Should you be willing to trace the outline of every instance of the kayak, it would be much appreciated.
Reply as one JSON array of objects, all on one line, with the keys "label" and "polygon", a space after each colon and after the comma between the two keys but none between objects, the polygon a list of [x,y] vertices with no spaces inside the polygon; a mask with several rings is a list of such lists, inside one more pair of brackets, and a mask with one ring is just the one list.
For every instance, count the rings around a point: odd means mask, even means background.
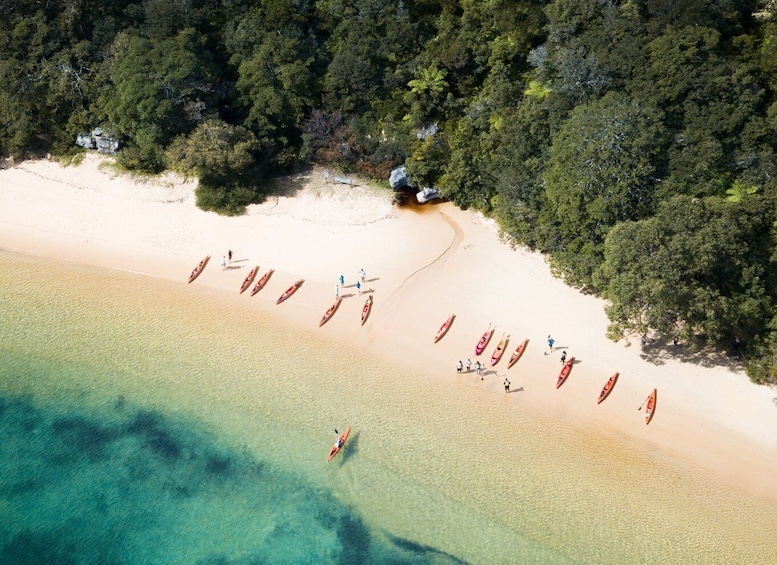
[{"label": "kayak", "polygon": [[518,345],[515,351],[512,355],[508,363],[507,367],[508,369],[519,360],[523,353],[528,343],[528,338]]},{"label": "kayak", "polygon": [[287,299],[298,290],[298,289],[303,283],[305,279],[302,279],[297,281],[291,286],[280,296],[276,302],[276,304],[279,304]]},{"label": "kayak", "polygon": [[352,427],[348,427],[343,434],[340,435],[334,443],[328,454],[327,458],[327,462],[331,461],[331,460],[337,453],[343,449],[348,437]]},{"label": "kayak", "polygon": [[333,304],[324,314],[320,321],[319,326],[320,327],[328,321],[334,314],[338,308],[343,298],[338,297]]},{"label": "kayak", "polygon": [[434,339],[435,344],[446,334],[450,327],[455,317],[455,314],[451,314],[448,319],[444,322],[438,331]]},{"label": "kayak", "polygon": [[207,255],[195,268],[192,272],[188,280],[188,284],[189,283],[193,282],[201,273],[204,269],[210,259],[210,255]]},{"label": "kayak", "polygon": [[495,366],[499,361],[503,355],[507,344],[509,341],[509,335],[507,336],[503,335],[497,347],[493,353],[491,359],[491,367]]},{"label": "kayak", "polygon": [[251,292],[251,296],[255,295],[257,292],[263,288],[269,279],[274,270],[270,269],[260,278],[254,287]]},{"label": "kayak", "polygon": [[248,288],[253,281],[258,271],[259,266],[255,266],[249,273],[242,284],[240,290],[241,294]]},{"label": "kayak", "polygon": [[557,380],[556,388],[559,388],[565,381],[569,375],[571,371],[575,357],[570,357],[564,364]]},{"label": "kayak", "polygon": [[372,295],[369,295],[363,307],[361,315],[361,325],[364,325],[370,313],[373,301]]},{"label": "kayak", "polygon": [[609,379],[604,386],[598,398],[597,402],[598,404],[605,400],[612,390],[620,373],[616,372]]},{"label": "kayak", "polygon": [[475,351],[475,355],[480,355],[483,351],[492,337],[494,331],[490,326],[483,335],[476,346]]},{"label": "kayak", "polygon": [[647,405],[645,409],[645,417],[646,425],[649,424],[652,419],[655,409],[656,402],[657,396],[657,390],[654,388],[647,399]]}]

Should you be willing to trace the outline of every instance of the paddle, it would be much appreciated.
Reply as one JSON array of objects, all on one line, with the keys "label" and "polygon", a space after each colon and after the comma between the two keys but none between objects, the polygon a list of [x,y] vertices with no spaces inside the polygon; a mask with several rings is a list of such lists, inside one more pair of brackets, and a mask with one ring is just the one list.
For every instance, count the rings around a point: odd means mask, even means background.
[{"label": "paddle", "polygon": [[638,411],[642,411],[641,410],[648,400],[649,400],[650,396],[651,395],[649,395],[642,404],[639,408]]}]

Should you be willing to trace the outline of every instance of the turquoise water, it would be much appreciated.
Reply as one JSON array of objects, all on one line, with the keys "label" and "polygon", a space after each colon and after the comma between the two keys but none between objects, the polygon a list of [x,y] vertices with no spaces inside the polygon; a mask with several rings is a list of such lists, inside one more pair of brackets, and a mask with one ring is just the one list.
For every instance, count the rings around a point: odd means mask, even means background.
[{"label": "turquoise water", "polygon": [[[226,448],[193,422],[134,407],[118,397],[112,406],[91,411],[65,397],[55,403],[38,401],[28,396],[6,396],[0,400],[0,466],[3,518],[0,527],[0,563],[128,563],[455,563],[455,558],[383,532],[368,529],[357,514],[303,478],[278,469],[251,454]],[[59,367],[15,362],[5,364],[0,378],[39,378],[41,371],[58,371]]]},{"label": "turquoise water", "polygon": [[[435,375],[402,370],[340,346],[317,328],[320,309],[311,309],[311,331],[289,326],[267,314],[275,307],[247,297],[120,272],[51,263],[0,251],[0,450],[0,564],[143,563],[551,563],[769,563],[777,548],[774,505],[716,484],[701,471],[665,465],[659,453],[639,452],[517,408],[508,400],[461,383],[441,388]],[[337,429],[354,426],[348,449],[329,464],[324,461]]]},{"label": "turquoise water", "polygon": [[[0,564],[161,563],[244,564],[253,563],[455,563],[461,561],[440,551],[366,525],[358,513],[336,499],[332,492],[275,462],[276,452],[251,451],[216,432],[195,414],[179,410],[172,413],[136,403],[105,383],[132,381],[134,367],[149,372],[148,355],[158,355],[144,346],[144,332],[132,336],[132,313],[125,310],[94,310],[94,304],[54,300],[43,288],[36,290],[36,263],[24,259],[15,274],[29,277],[3,286],[0,310],[7,322],[0,332]],[[166,366],[155,365],[159,371],[178,372],[181,379],[193,370],[185,358],[168,357]],[[76,270],[72,279],[84,282],[88,271]],[[346,465],[351,452],[347,451],[335,464]],[[328,447],[321,446],[319,455],[323,458]],[[5,274],[11,266],[6,255]],[[171,394],[161,386],[159,394]]]}]

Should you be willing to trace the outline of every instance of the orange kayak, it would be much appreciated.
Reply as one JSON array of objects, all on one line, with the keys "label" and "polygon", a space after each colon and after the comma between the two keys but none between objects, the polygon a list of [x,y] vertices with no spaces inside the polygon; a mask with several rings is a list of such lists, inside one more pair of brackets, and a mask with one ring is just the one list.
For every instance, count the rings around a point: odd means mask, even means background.
[{"label": "orange kayak", "polygon": [[361,325],[364,325],[365,322],[370,313],[373,301],[372,295],[369,295],[363,307],[361,315]]},{"label": "orange kayak", "polygon": [[647,405],[645,409],[645,419],[646,425],[650,423],[654,414],[656,404],[657,394],[657,389],[653,389],[648,398],[647,399]]},{"label": "orange kayak", "polygon": [[240,289],[240,293],[243,293],[250,285],[253,281],[258,271],[259,266],[255,266],[249,273],[242,284]]},{"label": "orange kayak", "polygon": [[557,380],[556,388],[558,388],[565,382],[569,375],[571,371],[575,357],[571,357],[565,362]]},{"label": "orange kayak", "polygon": [[492,337],[494,331],[490,326],[483,335],[476,346],[475,351],[475,355],[480,355],[483,351]]},{"label": "orange kayak", "polygon": [[263,288],[269,279],[274,270],[270,269],[260,278],[254,287],[251,292],[251,296],[255,295],[257,292]]},{"label": "orange kayak", "polygon": [[523,353],[528,343],[528,338],[518,345],[515,351],[512,355],[508,363],[507,367],[508,369],[519,360]]},{"label": "orange kayak", "polygon": [[509,341],[509,335],[505,337],[504,334],[497,347],[493,353],[491,359],[491,367],[495,366],[499,361],[503,355],[507,344]]},{"label": "orange kayak", "polygon": [[195,268],[192,272],[188,280],[188,284],[189,283],[193,282],[201,273],[204,269],[210,259],[210,255],[207,255]]},{"label": "orange kayak", "polygon": [[605,400],[612,390],[620,373],[616,372],[609,379],[605,384],[599,395],[597,402],[598,404]]},{"label": "orange kayak", "polygon": [[338,308],[343,298],[338,297],[331,307],[326,311],[320,321],[319,326],[320,327],[328,321],[334,314]]},{"label": "orange kayak", "polygon": [[331,460],[338,452],[342,450],[346,442],[352,427],[348,427],[344,433],[340,435],[334,443],[328,454],[327,458],[327,462],[331,461]]},{"label": "orange kayak", "polygon": [[298,289],[303,283],[305,279],[302,279],[297,281],[291,286],[280,296],[276,302],[276,304],[279,304],[287,299],[298,290]]},{"label": "orange kayak", "polygon": [[434,339],[435,344],[446,334],[450,327],[455,317],[455,314],[451,314],[448,319],[444,322],[438,331]]}]

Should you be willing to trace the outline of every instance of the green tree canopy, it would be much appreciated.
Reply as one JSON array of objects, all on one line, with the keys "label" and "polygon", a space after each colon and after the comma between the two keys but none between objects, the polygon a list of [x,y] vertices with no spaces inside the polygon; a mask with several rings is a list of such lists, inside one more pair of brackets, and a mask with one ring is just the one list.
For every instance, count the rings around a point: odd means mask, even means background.
[{"label": "green tree canopy", "polygon": [[652,212],[654,204],[656,161],[661,147],[663,131],[657,112],[636,101],[615,93],[610,93],[598,101],[576,107],[553,140],[543,175],[550,219],[557,225],[559,251],[572,253],[562,261],[563,269],[577,281],[590,280],[590,273],[578,254],[585,245],[586,252],[599,253],[607,232],[619,222],[645,217]]},{"label": "green tree canopy", "polygon": [[99,103],[107,121],[118,134],[126,135],[140,150],[142,155],[140,164],[153,170],[163,167],[161,149],[175,136],[187,132],[208,114],[214,112],[213,79],[212,70],[204,53],[203,42],[194,29],[186,29],[175,36],[157,42],[126,32],[119,34],[111,47],[111,54],[107,64],[107,84],[103,87]]},{"label": "green tree canopy", "polygon": [[754,336],[767,327],[773,305],[773,265],[770,258],[769,243],[772,217],[762,200],[747,196],[739,202],[732,202],[713,197],[699,198],[677,196],[662,203],[653,217],[621,223],[608,234],[605,247],[605,260],[595,277],[610,303],[607,309],[612,337],[654,329],[665,336],[680,335],[690,340],[699,334],[715,342],[725,344],[735,336]]}]

